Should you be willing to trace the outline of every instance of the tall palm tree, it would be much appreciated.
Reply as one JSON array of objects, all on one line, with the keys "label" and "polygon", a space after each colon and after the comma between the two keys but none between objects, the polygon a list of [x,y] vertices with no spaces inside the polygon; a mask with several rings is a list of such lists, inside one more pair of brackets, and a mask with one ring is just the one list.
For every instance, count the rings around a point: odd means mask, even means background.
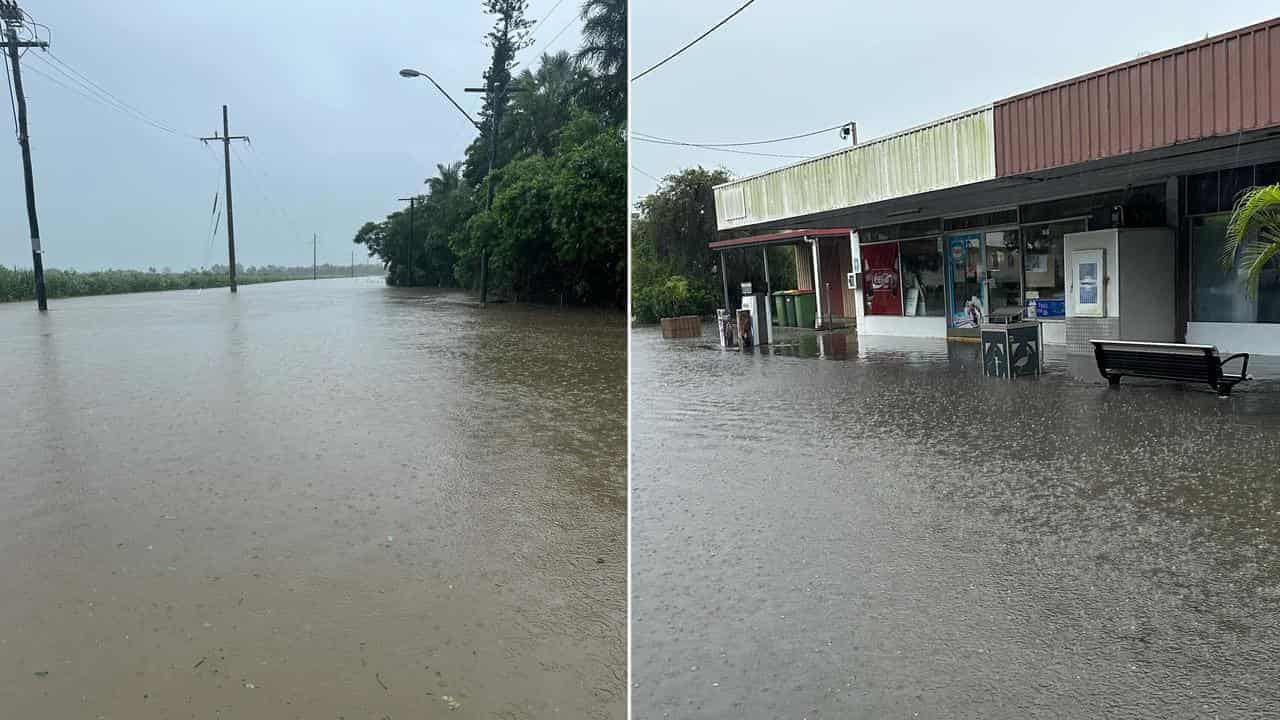
[{"label": "tall palm tree", "polygon": [[583,20],[582,37],[583,44],[578,53],[579,60],[593,65],[600,74],[601,96],[608,114],[619,122],[625,117],[627,78],[627,0],[584,0],[581,9],[581,16]]},{"label": "tall palm tree", "polygon": [[1263,272],[1272,264],[1280,265],[1280,184],[1250,188],[1240,196],[1235,205],[1227,230],[1222,257],[1224,267],[1236,266],[1246,272],[1250,297],[1256,297],[1259,281]]},{"label": "tall palm tree", "polygon": [[430,197],[446,197],[462,185],[462,161],[449,164],[437,164],[437,175],[428,179],[424,182],[428,187]]},{"label": "tall palm tree", "polygon": [[571,119],[573,110],[588,78],[587,73],[568,52],[542,55],[536,71],[524,70],[516,81],[523,91],[513,98],[503,139],[511,144],[512,155],[533,154],[551,155],[556,149],[560,129]]}]

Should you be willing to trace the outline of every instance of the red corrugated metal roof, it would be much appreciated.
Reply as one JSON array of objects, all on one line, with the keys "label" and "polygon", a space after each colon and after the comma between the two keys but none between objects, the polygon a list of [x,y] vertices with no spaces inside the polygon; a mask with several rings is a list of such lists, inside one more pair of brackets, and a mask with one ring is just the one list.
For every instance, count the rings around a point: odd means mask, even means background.
[{"label": "red corrugated metal roof", "polygon": [[789,230],[766,234],[722,240],[713,241],[708,245],[713,250],[755,245],[762,245],[786,242],[792,240],[801,240],[806,237],[832,237],[847,236],[852,232],[852,228],[826,228],[822,229],[805,229]]},{"label": "red corrugated metal roof", "polygon": [[1245,131],[1280,125],[1280,17],[1143,57],[993,103],[997,176],[1008,176]]}]

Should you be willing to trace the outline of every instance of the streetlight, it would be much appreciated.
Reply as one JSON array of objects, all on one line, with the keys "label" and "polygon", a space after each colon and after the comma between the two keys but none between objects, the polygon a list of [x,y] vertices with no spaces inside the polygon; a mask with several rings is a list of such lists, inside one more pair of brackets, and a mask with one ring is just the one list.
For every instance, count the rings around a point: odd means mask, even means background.
[{"label": "streetlight", "polygon": [[435,80],[425,73],[411,68],[404,68],[399,71],[399,75],[405,78],[425,78],[434,85],[439,92],[445,96],[454,107],[462,113],[471,124],[479,130],[482,130],[482,125],[472,118]]},{"label": "streetlight", "polygon": [[[488,188],[486,210],[491,210],[494,198],[494,184],[492,178],[496,156],[496,147],[498,131],[497,120],[497,113],[493,112],[494,103],[490,103],[490,141],[488,167],[486,177]],[[475,120],[430,76],[416,69],[404,68],[399,71],[399,75],[406,78],[424,78],[431,82],[440,93],[444,95],[455,108],[459,110],[476,129],[483,132],[483,126]],[[488,242],[482,248],[481,260],[480,299],[481,308],[485,306],[487,297]],[[486,88],[465,88],[465,92],[486,92],[492,99],[494,92],[493,84],[491,81]],[[518,92],[528,90],[525,88],[514,88],[509,90],[504,86],[503,93],[513,91]]]}]

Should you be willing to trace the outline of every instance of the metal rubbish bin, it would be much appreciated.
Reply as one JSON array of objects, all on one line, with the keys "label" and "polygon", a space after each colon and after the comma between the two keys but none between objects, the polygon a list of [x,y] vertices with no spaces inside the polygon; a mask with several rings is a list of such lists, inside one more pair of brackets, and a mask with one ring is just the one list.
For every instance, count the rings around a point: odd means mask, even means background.
[{"label": "metal rubbish bin", "polygon": [[785,291],[776,291],[772,294],[773,312],[772,324],[781,326],[785,324]]},{"label": "metal rubbish bin", "polygon": [[1011,379],[1015,377],[1040,375],[1042,366],[1041,351],[1042,346],[1041,325],[1038,321],[1015,321],[1007,323],[986,323],[981,326],[981,352],[984,376]]},{"label": "metal rubbish bin", "polygon": [[816,295],[812,290],[795,293],[792,297],[795,310],[796,326],[811,329],[815,329],[817,314]]}]

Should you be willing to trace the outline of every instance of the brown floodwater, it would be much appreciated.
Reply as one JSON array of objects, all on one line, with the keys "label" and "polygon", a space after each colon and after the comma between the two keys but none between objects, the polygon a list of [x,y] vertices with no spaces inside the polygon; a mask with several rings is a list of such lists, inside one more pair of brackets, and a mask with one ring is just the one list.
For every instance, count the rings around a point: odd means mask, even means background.
[{"label": "brown floodwater", "polygon": [[632,333],[632,589],[633,707],[636,720],[724,718],[892,718],[942,720],[1277,718],[1280,703],[1280,358],[1252,358],[1253,380],[1223,401],[1209,387],[1130,379],[1110,390],[1086,357],[1083,374],[1057,349],[1051,349],[1046,376],[1012,381],[982,378],[976,344],[798,332],[764,352],[721,351],[709,325],[703,338],[666,342],[650,327]]},{"label": "brown floodwater", "polygon": [[620,314],[496,304],[482,311],[459,293],[390,290],[377,278],[245,286],[237,296],[214,290],[55,300],[43,317],[28,303],[0,305],[0,669],[0,716],[19,718],[473,718],[623,718],[625,707],[626,320]]}]

